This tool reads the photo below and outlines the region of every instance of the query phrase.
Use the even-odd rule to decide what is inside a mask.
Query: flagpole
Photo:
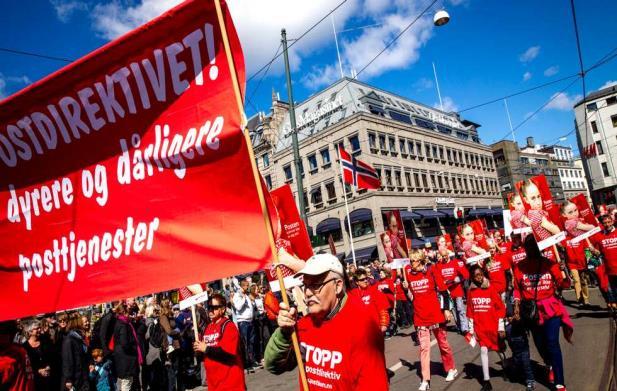
[[[346,194],[345,183],[344,173],[343,168],[342,157],[339,149],[339,160],[340,166],[341,176],[343,187],[343,192],[346,211],[346,218],[348,229],[353,262],[354,266],[357,267],[355,252],[354,248],[353,235],[350,222],[348,202]]]
[[[252,146],[248,131],[245,127],[247,122],[238,79],[227,33],[224,16],[223,15],[220,0],[214,0],[216,11],[229,69],[237,105],[241,116],[242,125],[242,130],[248,151],[253,175],[259,199],[271,251],[273,258],[278,280],[281,290],[281,295],[284,303],[289,307],[289,299],[286,290],[282,273],[280,268],[276,267],[279,263],[278,252],[276,247],[269,214],[262,189],[260,177],[259,173],[257,169]],[[294,328],[291,334],[292,344],[296,359],[301,383],[303,390],[309,391],[305,370],[296,330]]]

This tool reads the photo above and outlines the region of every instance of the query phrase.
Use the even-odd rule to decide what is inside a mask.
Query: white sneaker
[[[450,382],[454,380],[458,374],[458,373],[457,369],[452,369],[448,371],[447,376],[445,380],[446,382]]]
[[[430,383],[427,381],[422,381],[418,389],[420,391],[426,391],[430,389]]]

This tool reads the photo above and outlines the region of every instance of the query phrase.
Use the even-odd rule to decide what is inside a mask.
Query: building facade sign
[[[435,199],[435,203],[439,206],[450,205],[455,205],[455,199],[452,197],[436,197]]]

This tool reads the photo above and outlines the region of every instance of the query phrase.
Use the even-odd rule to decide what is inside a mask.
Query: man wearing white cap
[[[307,377],[311,390],[356,390],[360,389],[383,390],[388,389],[384,352],[384,340],[377,321],[358,298],[348,296],[345,287],[343,267],[337,258],[330,254],[317,254],[310,258],[297,274],[303,281],[308,315],[296,322],[297,309],[288,307],[282,302],[277,320],[279,327],[269,340],[265,354],[265,366],[271,373],[278,374],[292,370],[298,365],[292,350],[291,333],[296,326]]]

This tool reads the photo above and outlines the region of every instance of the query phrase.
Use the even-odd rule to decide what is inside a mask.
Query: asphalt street
[[[594,310],[581,310],[567,306],[575,324],[574,341],[572,345],[568,343],[562,338],[562,348],[567,386],[570,391],[598,391],[607,366],[611,362],[608,358],[611,333],[610,320],[606,311],[599,307],[603,301],[597,289],[592,289],[590,293],[592,305],[599,306]],[[468,391],[480,389],[481,368],[478,347],[470,348],[463,337],[454,332],[449,332],[448,339],[453,349],[459,375],[456,380],[449,384],[444,381],[445,377],[437,346],[433,345],[431,353],[432,390],[463,390]],[[411,329],[401,330],[401,334],[386,341],[386,356],[387,366],[395,373],[390,382],[390,390],[416,390],[420,382],[419,371],[419,347],[415,346],[410,337]],[[296,371],[277,376],[262,369],[247,375],[247,390],[270,390],[282,391],[299,389]],[[490,352],[491,381],[495,390],[524,390],[524,385],[503,379],[504,374],[497,353]],[[537,390],[549,390],[544,374],[544,365],[531,341],[532,358],[537,376]],[[574,295],[572,290],[564,293],[566,300],[572,300]],[[512,354],[508,350],[507,357]]]

